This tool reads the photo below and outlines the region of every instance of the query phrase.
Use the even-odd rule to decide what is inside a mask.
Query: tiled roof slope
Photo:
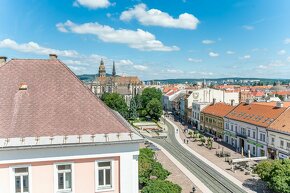
[[[226,115],[227,118],[240,121],[245,122],[259,126],[266,127],[267,127],[277,118],[288,108],[285,107],[279,108],[274,105],[268,105],[270,104],[265,105],[257,103],[252,103],[248,104],[244,103],[240,103],[237,107],[232,110],[228,115]]]
[[[12,59],[0,68],[0,138],[31,137],[66,135],[72,135],[95,134],[107,133],[130,132],[103,103],[92,94],[63,63],[58,60],[20,59]],[[19,89],[21,84],[27,85],[28,89],[23,91]]]
[[[281,131],[282,132],[286,132],[290,134],[290,109],[288,109],[283,113],[271,124],[270,124],[269,128],[273,130]]]
[[[206,107],[202,110],[203,113],[210,114],[216,116],[222,117],[226,116],[229,112],[233,110],[236,107],[223,103],[214,103],[216,104],[212,104]]]

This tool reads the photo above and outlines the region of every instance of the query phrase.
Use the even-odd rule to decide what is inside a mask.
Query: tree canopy
[[[162,112],[162,106],[161,101],[156,98],[152,98],[154,99],[150,100],[146,106],[146,110],[148,117],[149,115],[152,119],[156,120],[159,120],[160,116],[161,118]]]
[[[173,184],[172,182],[160,180],[153,180],[147,185],[149,186],[144,187],[141,192],[144,193],[181,193],[181,189],[182,190],[180,186],[176,184]]]
[[[128,118],[128,107],[124,99],[120,94],[116,93],[104,93],[101,98],[102,101],[109,107],[114,110],[118,111],[124,118]]]
[[[263,181],[267,182],[268,186],[274,191],[278,193],[290,193],[290,160],[288,159],[283,159],[285,160],[281,160],[269,161],[270,160],[260,162],[255,169],[255,171],[260,177]]]
[[[162,93],[161,91],[155,88],[145,88],[143,91],[141,96],[142,104],[143,107],[147,107],[146,106],[149,102],[150,101],[155,98],[156,99],[161,101]]]

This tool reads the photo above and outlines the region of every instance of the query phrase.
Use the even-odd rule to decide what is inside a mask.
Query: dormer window
[[[19,87],[19,90],[27,90],[28,88],[28,87],[27,83],[21,83]]]

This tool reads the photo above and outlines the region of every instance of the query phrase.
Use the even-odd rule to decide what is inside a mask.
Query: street
[[[168,127],[168,139],[163,139],[149,138],[154,142],[160,145],[164,148],[182,164],[194,175],[203,183],[213,192],[221,192],[219,193],[230,192],[238,193],[241,192],[247,192],[241,188],[225,177],[216,171],[197,157],[192,154],[180,145],[175,136],[174,132],[176,132],[174,128],[170,123],[165,120],[165,123]]]

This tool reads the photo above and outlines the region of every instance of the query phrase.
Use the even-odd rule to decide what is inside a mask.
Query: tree
[[[129,115],[130,119],[133,119],[134,120],[138,118],[137,106],[136,102],[134,98],[132,98],[130,102]]]
[[[127,119],[128,117],[128,107],[124,99],[120,94],[116,93],[104,93],[101,98],[102,101],[109,107],[114,110],[115,110],[120,113],[123,117]]]
[[[182,190],[180,186],[176,184],[171,183],[173,182],[158,180],[151,180],[148,185],[149,186],[144,187],[141,192],[144,193],[181,193]]]
[[[146,109],[147,115],[149,115],[152,119],[156,120],[159,120],[160,116],[161,118],[162,112],[162,106],[161,101],[155,98],[153,98],[153,99],[149,101],[150,102],[146,105]]]
[[[281,160],[269,161],[270,160],[260,162],[256,167],[254,170],[260,177],[263,181],[267,182],[268,186],[273,190],[278,193],[290,193],[290,160],[288,159],[283,159],[285,160]]]
[[[141,97],[142,103],[143,108],[145,108],[150,101],[155,98],[156,99],[160,101],[161,103],[162,92],[159,90],[155,88],[145,88],[142,93]]]

